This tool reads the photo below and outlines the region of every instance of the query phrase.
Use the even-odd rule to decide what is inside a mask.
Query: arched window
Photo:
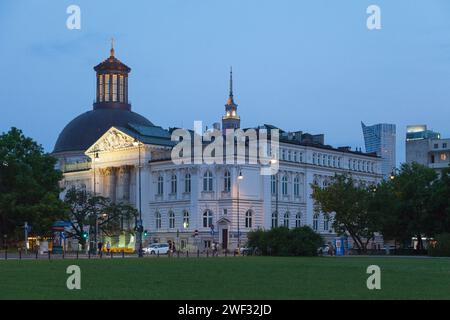
[[[175,213],[172,211],[170,211],[169,214],[169,227],[170,229],[174,229],[175,227]]]
[[[300,194],[300,180],[298,176],[297,175],[294,179],[294,196],[298,197]]]
[[[272,213],[272,228],[274,228],[278,227],[278,214],[276,211]]]
[[[177,177],[174,173],[171,177],[171,192],[172,194],[176,194],[177,192]]]
[[[282,193],[284,196],[288,195],[288,178],[285,174],[285,176],[283,176],[282,181]]]
[[[318,230],[318,222],[319,216],[318,214],[314,214],[313,219],[313,230],[316,231]]]
[[[289,212],[287,212],[284,214],[283,225],[283,226],[289,228],[289,224],[290,216]]]
[[[296,215],[295,220],[296,218],[295,223],[296,228],[302,227],[301,226],[301,214],[299,211]]]
[[[329,229],[329,217],[330,216],[326,215],[324,217],[324,225],[323,227],[324,231],[328,231]]]
[[[212,192],[213,190],[213,176],[211,172],[210,171],[206,171],[204,174],[203,179],[203,191],[208,192]]]
[[[210,210],[206,210],[203,214],[203,227],[206,228],[211,227],[211,226],[213,223],[213,216],[211,211]]]
[[[161,229],[161,216],[160,212],[156,212],[155,217],[155,223],[156,229]]]
[[[271,194],[274,195],[276,194],[277,190],[277,179],[275,175],[272,175],[271,178]]]
[[[159,176],[158,179],[158,186],[157,191],[158,189],[158,195],[163,195],[164,189],[164,180],[163,176]]]
[[[189,228],[189,212],[186,210],[184,210],[183,213],[183,228],[185,229]]]
[[[231,175],[229,171],[227,169],[224,174],[224,192],[230,192],[231,190]]]
[[[184,192],[186,193],[190,193],[191,191],[191,176],[189,173],[185,175],[185,188]]]
[[[252,212],[253,211],[249,210],[246,212],[245,221],[245,228],[252,228]]]

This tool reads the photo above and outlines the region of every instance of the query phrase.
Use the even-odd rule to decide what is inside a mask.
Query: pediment
[[[98,152],[106,152],[115,151],[123,149],[132,148],[134,147],[135,138],[114,127],[112,127],[88,149],[85,153],[87,155]]]

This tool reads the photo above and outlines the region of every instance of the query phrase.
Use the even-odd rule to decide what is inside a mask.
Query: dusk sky
[[[59,133],[68,122],[78,115],[91,109],[95,94],[95,74],[92,68],[109,56],[110,38],[116,38],[116,57],[131,67],[130,82],[130,97],[133,109],[161,127],[180,126],[192,128],[194,120],[203,120],[207,126],[220,121],[228,93],[228,69],[233,66],[235,81],[235,96],[243,128],[268,123],[287,130],[301,130],[312,133],[325,133],[325,143],[337,146],[364,147],[360,121],[369,125],[384,122],[397,124],[397,161],[403,161],[405,128],[409,124],[424,124],[450,138],[450,1],[446,0],[339,0],[290,0],[232,0],[222,1],[200,0],[154,0],[148,1],[64,0],[0,0],[0,111],[0,133],[15,125],[43,145],[47,152],[51,152]],[[380,5],[382,29],[369,31],[366,26],[366,8],[372,4]],[[81,7],[81,30],[68,30],[66,8],[73,3]]]

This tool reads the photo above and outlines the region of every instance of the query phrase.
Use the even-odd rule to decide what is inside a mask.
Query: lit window
[[[102,102],[103,102],[104,98],[104,90],[103,75],[99,75],[98,77],[99,89],[99,101]]]
[[[447,154],[443,153],[441,153],[440,156],[441,161],[446,161],[447,159]]]
[[[185,229],[189,228],[189,213],[186,209],[183,213],[183,228]]]
[[[120,75],[119,82],[119,100],[120,102],[124,102],[124,76],[122,75]]]
[[[117,81],[118,79],[117,74],[113,74],[112,81],[112,101],[115,102],[117,101]]]

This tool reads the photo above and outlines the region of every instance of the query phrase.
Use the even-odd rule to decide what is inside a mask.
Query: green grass
[[[24,261],[0,261],[0,299],[249,299],[450,299],[450,259],[408,258],[320,258],[230,257],[226,258],[141,259],[82,260]],[[69,291],[66,287],[66,267],[72,264],[80,266],[82,274],[81,291]],[[381,290],[368,290],[366,286],[366,267],[373,264],[381,266]]]

